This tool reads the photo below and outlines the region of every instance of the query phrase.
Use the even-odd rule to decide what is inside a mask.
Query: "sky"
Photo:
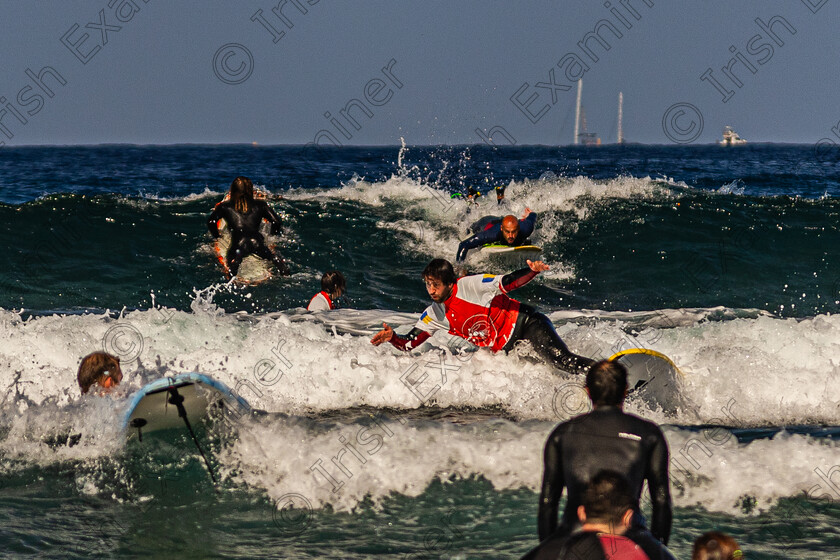
[[[398,145],[473,144],[477,143],[565,145],[573,142],[577,82],[582,79],[582,102],[587,128],[605,143],[617,142],[618,92],[622,93],[624,141],[654,144],[700,144],[718,141],[726,124],[750,142],[840,143],[840,33],[840,0],[775,0],[680,2],[661,0],[549,0],[494,1],[322,0],[89,0],[45,1],[0,0],[2,19],[0,77],[0,142],[7,145],[130,143],[141,144],[210,143]]]

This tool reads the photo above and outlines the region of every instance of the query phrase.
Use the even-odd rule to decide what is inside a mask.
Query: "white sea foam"
[[[434,337],[435,345],[406,356],[389,347],[372,347],[367,339],[385,319],[404,331],[416,320],[416,315],[374,310],[308,314],[300,310],[257,316],[223,313],[204,303],[191,313],[162,309],[131,312],[115,319],[109,315],[44,316],[23,321],[16,312],[0,311],[0,390],[4,396],[0,470],[7,472],[29,463],[96,462],[115,454],[122,444],[118,429],[130,393],[157,376],[199,370],[236,389],[256,407],[276,414],[241,420],[236,441],[219,452],[220,472],[232,482],[263,490],[276,501],[291,493],[305,496],[312,506],[351,510],[368,496],[376,502],[394,492],[416,497],[433,481],[483,476],[498,489],[529,488],[538,492],[543,442],[554,423],[585,410],[579,378],[554,375],[548,367],[516,355],[495,355],[483,350],[460,355],[447,348],[447,336]],[[814,423],[837,424],[839,318],[827,315],[801,320],[766,316],[710,321],[706,317],[728,317],[722,310],[664,310],[656,316],[597,317],[584,312],[554,322],[572,350],[602,356],[635,343],[669,354],[687,372],[682,392],[691,405],[672,418],[631,400],[626,409],[661,423],[755,426]],[[840,486],[836,441],[785,434],[740,445],[728,432],[665,427],[672,453],[675,504],[680,507],[701,504],[711,510],[738,513],[745,498],[754,499],[759,510],[772,506],[778,498],[807,491],[812,496],[831,496]],[[127,355],[122,359],[125,378],[116,395],[102,398],[79,396],[74,377],[80,356],[102,347],[103,339]],[[343,412],[339,421],[299,416],[366,405],[371,415],[386,409],[417,409],[425,398],[441,407],[502,409],[520,421],[477,418],[469,413],[449,415],[468,418],[466,423],[424,419],[416,412],[387,412],[375,421],[359,412]],[[46,443],[57,435],[83,433],[76,446]],[[577,391],[577,406],[567,393],[558,407],[557,390]],[[87,477],[93,492],[105,484]]]
[[[313,509],[330,505],[337,510],[350,511],[367,497],[377,503],[392,493],[417,497],[434,479],[445,482],[477,476],[485,477],[497,490],[527,488],[539,493],[542,473],[542,450],[554,423],[516,423],[503,420],[489,420],[464,425],[400,419],[385,416],[372,420],[320,425],[316,430],[295,419],[276,418],[242,424],[238,441],[221,456],[226,476],[263,490],[280,503],[290,495],[303,496]],[[677,507],[698,506],[735,515],[770,509],[779,499],[807,492],[809,496],[840,500],[840,466],[836,466],[838,445],[834,442],[785,433],[741,445],[728,430],[712,429],[702,432],[667,427],[665,431],[672,457],[670,463],[672,495]],[[755,503],[752,509],[742,507],[748,503]]]
[[[442,407],[498,407],[519,418],[551,419],[558,417],[557,388],[580,384],[580,378],[555,372],[529,355],[499,354],[463,347],[462,341],[441,332],[411,354],[402,353],[388,345],[373,348],[368,339],[385,320],[404,333],[414,325],[417,315],[375,310],[340,310],[326,314],[305,314],[298,310],[261,315],[226,314],[211,302],[198,297],[192,313],[163,309],[130,312],[118,319],[104,314],[35,317],[25,321],[12,311],[0,311],[0,389],[3,395],[1,403],[19,410],[48,401],[64,406],[79,399],[75,377],[80,357],[102,348],[122,356],[126,390],[137,389],[153,378],[193,370],[213,376],[241,393],[256,407],[272,412],[297,413],[343,409],[355,406],[417,408],[425,397]],[[736,418],[725,423],[740,426],[837,423],[840,386],[836,381],[840,372],[840,318],[829,314],[796,321],[764,315],[711,322],[702,318],[723,313],[718,310],[698,311],[664,310],[653,318],[647,311],[635,317],[598,317],[588,312],[552,314],[559,334],[574,352],[602,359],[631,346],[650,348],[670,356],[686,375],[680,390],[687,405],[673,417],[631,401],[630,408],[658,420],[688,424],[721,421],[720,408],[733,399],[737,400]]]

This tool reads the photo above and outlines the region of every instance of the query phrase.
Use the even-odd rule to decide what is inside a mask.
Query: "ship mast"
[[[573,144],[579,144],[579,133],[580,121],[581,107],[582,85],[582,78],[578,82],[577,94],[576,107],[576,111],[574,131],[574,137]]]
[[[618,115],[617,138],[617,144],[623,144],[623,132],[622,128],[623,112],[623,93],[619,91],[618,104]]]

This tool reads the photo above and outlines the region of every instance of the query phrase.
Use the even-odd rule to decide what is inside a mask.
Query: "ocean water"
[[[651,348],[671,356],[686,375],[679,389],[684,405],[673,414],[631,399],[626,409],[662,424],[670,446],[675,517],[670,549],[687,559],[693,539],[711,528],[733,533],[748,558],[827,558],[840,556],[840,166],[840,154],[803,146],[608,146],[589,148],[450,146],[315,149],[239,146],[14,147],[0,150],[0,246],[5,248],[4,274],[0,275],[0,551],[8,558],[171,557],[198,558],[517,558],[537,544],[536,517],[544,441],[555,424],[587,409],[578,378],[558,374],[527,355],[497,355],[456,344],[443,333],[410,355],[367,342],[384,320],[405,333],[429,302],[419,273],[432,257],[454,258],[459,236],[471,222],[486,214],[538,212],[534,237],[551,269],[515,294],[547,314],[572,350],[597,358],[631,347]],[[200,433],[218,483],[211,482],[200,455],[186,438],[154,449],[125,446],[119,429],[130,394],[153,379],[186,371],[203,372],[234,388],[260,412],[233,420],[223,434]],[[284,232],[271,240],[289,263],[293,275],[250,287],[225,284],[206,231],[206,217],[237,174],[251,177],[284,219]],[[74,378],[81,356],[101,348],[121,356],[125,381],[107,398],[80,397]],[[344,272],[349,291],[336,312],[310,314],[303,310],[329,268]],[[470,272],[507,272],[501,263],[470,255]],[[471,185],[487,193],[472,205],[450,197]],[[506,185],[506,201],[498,206],[492,189]]]

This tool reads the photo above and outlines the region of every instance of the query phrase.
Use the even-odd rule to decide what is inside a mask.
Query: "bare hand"
[[[546,271],[550,269],[549,265],[546,264],[542,261],[535,261],[527,260],[526,262],[531,270],[538,273],[541,272]]]
[[[523,214],[522,219],[526,219],[531,212],[532,212],[530,208],[526,207]]]
[[[394,334],[393,330],[390,326],[383,322],[383,329],[377,333],[371,340],[371,344],[377,346],[385,342],[390,341]]]

